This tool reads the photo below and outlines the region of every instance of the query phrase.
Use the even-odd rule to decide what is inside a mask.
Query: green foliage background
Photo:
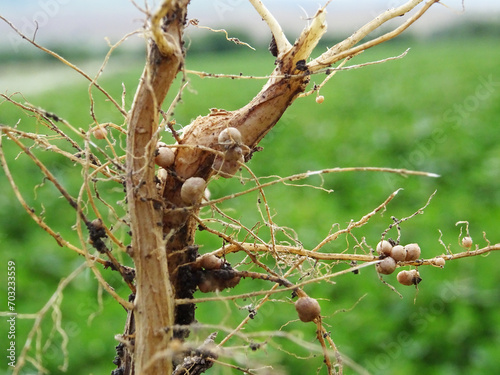
[[[498,243],[500,156],[498,121],[500,117],[500,55],[496,39],[485,37],[462,37],[431,40],[403,40],[375,48],[351,62],[358,63],[396,55],[411,47],[407,58],[357,70],[339,73],[321,92],[326,102],[317,105],[313,96],[297,100],[262,143],[264,150],[254,155],[249,165],[258,176],[285,175],[331,167],[370,166],[417,169],[441,174],[439,179],[366,173],[324,175],[324,187],[335,191],[330,194],[309,188],[274,186],[266,191],[277,225],[294,228],[305,248],[313,248],[337,223],[342,227],[368,213],[396,189],[404,188],[382,216],[378,215],[354,234],[374,246],[394,215],[400,218],[414,213],[436,189],[437,194],[424,214],[402,224],[402,243],[418,242],[426,259],[444,252],[438,241],[442,230],[442,239],[455,252],[459,252],[457,221],[468,220],[474,242],[482,247],[488,240]],[[444,269],[422,266],[419,290],[398,285],[393,274],[384,278],[403,294],[403,300],[378,280],[373,268],[333,280],[337,283],[307,287],[307,294],[320,299],[323,315],[340,350],[373,374],[493,374],[500,366],[500,334],[498,253],[448,263]],[[2,172],[0,180],[0,265],[15,259],[17,272],[17,313],[32,314],[44,305],[60,281],[84,260],[59,246],[30,220],[17,202]],[[104,292],[100,309],[98,287],[92,273],[86,270],[66,290],[61,304],[62,326],[69,336],[69,374],[109,373],[113,368],[115,334],[121,334],[127,314]],[[174,114],[178,124],[186,125],[213,107],[231,110],[246,104],[266,81],[197,78],[189,75],[190,84]],[[4,149],[10,156],[10,165],[23,193],[38,212],[44,207],[47,221],[69,239],[77,239],[71,228],[76,216],[49,183],[33,191],[44,179],[24,154],[14,159],[18,152],[11,142],[4,140]],[[218,53],[194,52],[187,57],[186,67],[215,73],[270,74],[274,59],[262,46],[255,53],[239,45]],[[82,80],[77,85],[27,97],[29,101],[70,121],[74,126],[86,129],[90,123],[87,83]],[[279,337],[273,337],[266,348],[256,352],[242,350],[247,355],[291,374],[316,373],[322,362],[321,353],[302,361],[275,348],[308,356],[308,352]],[[100,83],[118,98],[122,81],[128,89],[127,100],[130,104],[143,65],[140,59],[127,61],[131,68],[113,75],[113,67],[123,66],[123,60],[112,60]],[[246,330],[275,330],[296,317],[292,303],[271,302],[251,321]],[[80,187],[80,169],[47,152],[39,155],[75,197]],[[197,308],[199,321],[233,326],[248,313],[244,308],[228,316],[226,305],[208,303]],[[226,204],[249,227],[259,220],[255,194]],[[0,123],[13,125],[20,119],[19,128],[37,130],[36,122],[6,102],[0,105]],[[45,348],[44,365],[54,374],[62,363],[61,338],[56,333],[52,345]],[[236,179],[214,181],[210,187],[214,198],[245,188]],[[314,325],[292,322],[281,329],[314,343]],[[33,320],[17,319],[17,350],[19,354]],[[121,121],[108,104],[98,102],[97,114],[101,121]],[[336,253],[355,246],[351,238],[341,238],[324,249]],[[203,251],[212,251],[222,244],[202,232],[198,239]],[[128,293],[110,269],[102,273],[124,298]],[[267,286],[247,279],[234,290],[240,292]],[[114,202],[124,198],[119,188],[100,187]],[[42,325],[45,339],[51,330],[52,322],[47,316]],[[3,330],[0,334],[1,351],[9,347]],[[5,286],[6,268],[0,271],[1,289]],[[6,297],[1,298],[0,310],[6,311]],[[317,185],[321,181],[312,179],[306,182]],[[316,84],[324,77],[312,76]],[[253,301],[237,301],[240,306]]]

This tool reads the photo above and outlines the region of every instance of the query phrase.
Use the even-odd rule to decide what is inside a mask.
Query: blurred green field
[[[276,185],[265,191],[277,225],[293,229],[306,249],[312,248],[332,230],[364,216],[399,188],[403,188],[384,214],[375,216],[368,224],[353,233],[373,247],[394,216],[401,218],[413,214],[438,190],[426,212],[402,224],[402,243],[418,242],[426,259],[444,252],[439,238],[455,252],[463,251],[458,245],[459,228],[454,223],[469,220],[471,236],[479,246],[499,242],[500,196],[500,137],[497,125],[500,118],[500,52],[495,38],[394,42],[369,51],[353,60],[353,64],[398,55],[411,46],[405,59],[339,73],[320,91],[326,100],[319,106],[312,96],[297,100],[262,143],[264,150],[254,155],[249,165],[257,176],[287,175],[326,168],[360,166],[404,168],[436,172],[441,178],[408,177],[368,172],[333,174],[303,182],[335,191],[330,194],[313,188]],[[397,284],[394,274],[384,278],[403,294],[403,300],[379,281],[373,268],[362,270],[359,275],[350,274],[334,279],[335,283],[306,287],[306,293],[320,299],[325,323],[340,351],[373,374],[493,374],[500,368],[500,277],[497,264],[499,254],[448,262],[445,268],[422,267],[419,291]],[[15,259],[17,272],[17,313],[26,315],[40,310],[56,289],[58,283],[84,260],[58,245],[33,223],[20,207],[2,171],[0,181],[0,265]],[[114,335],[122,332],[126,314],[106,293],[101,296],[93,274],[86,269],[66,288],[61,301],[62,327],[68,335],[69,374],[108,374],[114,367]],[[182,126],[213,108],[235,109],[247,103],[266,81],[199,78],[188,75],[189,84],[173,117]],[[68,239],[79,241],[70,227],[75,221],[75,214],[48,183],[35,189],[44,179],[25,155],[20,155],[10,141],[2,141],[16,179],[29,202],[38,211],[45,209],[47,222]],[[289,374],[325,373],[320,353],[311,354],[276,334],[263,349],[253,353],[248,348],[228,355],[235,358],[247,356],[252,365],[269,364]],[[236,46],[233,53],[187,55],[186,68],[210,72],[265,76],[273,69],[273,57],[262,48],[256,52]],[[25,98],[32,103],[65,118],[76,127],[86,129],[91,122],[86,81],[82,80]],[[278,301],[266,304],[244,332],[281,330],[314,344],[314,326],[297,322],[284,325],[297,317],[292,304]],[[115,68],[124,67],[121,60],[112,60],[100,83],[118,99],[124,83],[127,88],[127,104],[131,102],[143,65],[133,59],[129,69],[113,74]],[[198,306],[197,317],[200,322],[234,327],[248,312],[229,303],[209,303]],[[47,152],[38,153],[74,196],[79,195],[80,169]],[[223,204],[248,227],[261,220],[254,194]],[[35,121],[4,101],[0,106],[0,123],[13,125],[20,119],[19,128],[37,132]],[[54,332],[53,343],[45,348],[43,365],[52,373],[60,373],[63,364],[62,337]],[[209,186],[214,198],[245,189],[237,179],[215,181]],[[96,112],[100,122],[121,121],[117,113],[96,93]],[[18,357],[34,320],[17,319],[17,349]],[[324,251],[338,252],[355,247],[352,237],[343,237],[327,246]],[[49,337],[52,328],[51,317],[60,313],[53,309],[42,323],[42,337],[33,336],[33,346]],[[217,249],[221,242],[201,232],[197,241],[204,251]],[[128,294],[117,276],[107,270],[102,273],[124,298]],[[238,293],[269,286],[260,282],[247,280],[233,290]],[[124,198],[118,186],[100,189],[110,195],[112,203]],[[236,373],[227,368],[210,369],[209,374]],[[8,348],[5,332],[0,332],[0,348]],[[1,289],[6,285],[6,268],[0,271]],[[37,372],[28,364],[24,375]],[[312,81],[319,84],[324,77],[312,76]],[[236,301],[242,307],[256,301]],[[0,311],[6,311],[6,302],[1,302]],[[356,373],[346,366],[345,374]],[[258,235],[269,236],[263,228]],[[278,295],[284,302],[289,296]]]

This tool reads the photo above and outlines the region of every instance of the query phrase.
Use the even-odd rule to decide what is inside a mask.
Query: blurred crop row
[[[426,259],[444,253],[439,238],[455,252],[462,251],[458,242],[460,220],[469,220],[472,239],[481,246],[497,242],[500,216],[500,134],[497,129],[500,116],[500,55],[495,37],[454,37],[422,42],[410,39],[378,47],[352,60],[352,64],[398,55],[408,47],[412,49],[404,59],[337,74],[321,91],[326,101],[317,105],[313,96],[297,100],[262,143],[264,150],[255,154],[249,164],[256,176],[286,175],[332,167],[367,166],[415,169],[441,174],[437,179],[360,172],[325,175],[322,180],[312,178],[305,183],[335,190],[329,194],[314,188],[277,185],[265,191],[277,225],[294,229],[305,249],[313,248],[333,228],[343,227],[372,210],[398,188],[404,188],[384,212],[354,234],[374,247],[394,216],[399,218],[411,215],[437,190],[435,197],[424,213],[401,225],[403,243],[418,242]],[[427,266],[419,271],[423,279],[418,290],[398,285],[393,274],[384,278],[403,294],[403,299],[379,282],[374,269],[364,269],[358,275],[349,274],[333,280],[337,283],[308,287],[307,293],[318,299],[339,350],[374,374],[492,374],[500,365],[497,353],[500,340],[498,254],[449,262],[443,270]],[[0,171],[0,265],[13,258],[17,265],[17,313],[28,314],[38,311],[55,291],[58,283],[85,260],[59,246],[30,220],[15,198],[4,175]],[[107,373],[113,369],[115,334],[121,333],[127,314],[108,296],[99,289],[92,273],[86,269],[68,286],[60,301],[62,327],[69,337],[69,374]],[[19,188],[36,211],[44,210],[47,222],[68,239],[78,238],[71,228],[76,214],[42,176],[32,162],[5,138],[2,145]],[[188,75],[189,84],[174,115],[177,125],[186,125],[213,107],[232,110],[247,103],[265,81],[200,78]],[[187,54],[186,68],[208,72],[264,76],[273,70],[273,57],[262,46],[255,52],[238,46],[226,51]],[[68,120],[76,128],[87,129],[92,122],[89,113],[88,83],[74,73],[71,85],[47,85],[48,90],[16,99],[30,102]],[[315,372],[321,365],[322,355],[302,361],[286,352],[297,352],[297,357],[310,355],[277,335],[260,355],[262,360],[290,374]],[[140,59],[127,60],[125,55],[117,55],[103,74],[101,84],[118,99],[122,92],[122,82],[127,89],[126,102],[130,105],[142,68]],[[296,317],[292,303],[277,302],[258,313],[247,329],[275,330]],[[46,151],[37,153],[73,196],[78,194],[81,182],[80,170],[65,160]],[[248,312],[243,306],[256,301],[237,301],[242,314],[228,316],[225,303],[199,305],[196,316],[200,322],[235,326]],[[33,116],[28,116],[6,101],[0,101],[0,123],[35,132],[44,132]],[[261,219],[254,195],[226,202],[225,207],[250,228]],[[44,365],[54,374],[63,363],[62,338],[55,334],[53,343],[44,349]],[[213,181],[210,187],[213,199],[245,188],[237,179]],[[96,113],[102,122],[121,121],[118,113],[96,92]],[[297,321],[281,330],[302,336],[305,341],[314,341],[314,327]],[[197,241],[203,253],[221,247],[221,241],[201,232]],[[333,252],[351,251],[355,245],[348,235],[324,249]],[[33,321],[17,319],[19,353]],[[100,191],[114,201],[124,199],[119,187],[103,184]],[[102,274],[119,293],[127,293],[118,276],[105,269]],[[49,336],[54,322],[49,315],[41,325],[42,340]],[[262,288],[260,281],[248,281],[242,291]],[[7,346],[6,335],[0,332],[0,347]],[[313,76],[311,82],[320,83],[323,77]],[[27,71],[38,68],[36,63],[26,66]],[[6,277],[6,270],[0,270],[0,281]],[[162,141],[173,142],[166,132]]]

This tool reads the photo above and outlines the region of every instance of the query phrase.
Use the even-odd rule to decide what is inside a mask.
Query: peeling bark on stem
[[[326,31],[325,14],[325,9],[321,8],[316,14],[310,26],[304,30],[293,46],[289,49],[283,41],[281,49],[288,49],[281,52],[276,62],[277,66],[266,84],[255,98],[241,109],[234,111],[221,111],[196,119],[182,140],[182,144],[195,146],[199,145],[217,149],[217,138],[220,131],[227,127],[235,127],[241,132],[243,143],[251,149],[257,145],[278,121],[286,110],[305,89],[310,79],[310,73],[305,62],[323,35]],[[206,161],[213,159],[212,155],[200,149],[193,151],[193,148],[184,148],[179,150],[176,166],[176,171],[180,177],[187,178],[193,176],[208,178],[213,172],[210,167],[211,163]],[[258,8],[263,12],[268,12],[265,8]],[[268,19],[274,19],[270,14]]]
[[[173,325],[174,317],[173,292],[167,268],[167,260],[161,222],[161,212],[155,204],[159,197],[153,182],[155,170],[153,154],[156,143],[159,109],[173,81],[183,64],[182,35],[188,1],[175,1],[161,7],[164,34],[158,33],[154,35],[156,39],[163,37],[162,42],[156,40],[149,43],[147,61],[130,115],[127,138],[127,176],[126,183],[132,238],[132,254],[136,269],[137,292],[135,297],[133,315],[129,317],[125,332],[135,335],[135,341],[129,337],[123,337],[130,343],[135,342],[134,346],[126,345],[127,349],[135,351],[126,355],[127,361],[133,362],[124,364],[123,368],[138,374],[169,374],[173,371],[171,358],[165,357],[151,361],[155,354],[167,347],[172,332],[164,329]],[[153,21],[159,22],[158,17],[153,17]],[[170,47],[160,49],[157,45]]]

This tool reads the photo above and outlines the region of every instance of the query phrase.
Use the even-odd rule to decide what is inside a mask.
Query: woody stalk
[[[149,20],[147,62],[129,115],[127,137],[126,185],[132,241],[129,253],[134,260],[136,271],[136,293],[124,335],[120,338],[125,348],[121,366],[125,374],[170,374],[174,372],[173,357],[170,345],[175,340],[182,340],[189,331],[173,328],[180,325],[186,326],[194,320],[194,304],[175,305],[175,299],[192,297],[196,285],[186,284],[187,270],[184,266],[198,257],[194,241],[194,236],[198,223],[196,219],[202,197],[194,202],[186,203],[181,196],[181,189],[187,179],[195,177],[208,181],[216,172],[213,167],[214,159],[224,151],[218,141],[219,134],[228,127],[237,128],[241,134],[241,145],[245,162],[249,159],[259,143],[278,121],[287,108],[305,91],[312,74],[335,70],[333,64],[352,57],[367,49],[397,36],[423,15],[438,0],[413,0],[383,13],[351,35],[316,58],[311,58],[311,54],[327,29],[325,20],[326,6],[320,8],[293,45],[288,41],[277,21],[260,0],[249,0],[271,30],[276,58],[276,66],[261,90],[246,106],[234,111],[218,110],[195,120],[182,138],[178,137],[175,149],[175,161],[168,171],[169,176],[160,192],[156,187],[154,157],[158,135],[161,106],[177,74],[184,69],[183,33],[186,22],[188,0],[165,0]],[[393,30],[367,42],[361,43],[364,38],[388,21],[413,11],[414,13]],[[418,10],[413,9],[423,3]]]

